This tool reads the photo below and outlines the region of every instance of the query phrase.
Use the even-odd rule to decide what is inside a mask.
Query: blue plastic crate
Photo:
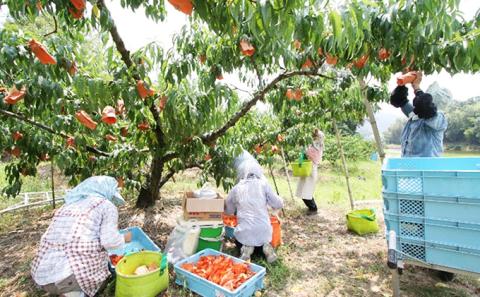
[[[234,227],[226,226],[225,227],[225,237],[229,239],[234,239],[234,233],[235,229]]]
[[[466,248],[462,248],[431,242],[401,237],[397,237],[397,250],[402,251],[399,258],[404,259],[411,259],[416,260],[430,264],[433,264],[457,269],[469,272],[480,273],[480,255],[479,251]]]
[[[402,194],[383,192],[384,206],[384,211],[393,214],[422,217],[451,221],[459,221],[467,223],[473,223],[480,224],[480,198],[450,197],[446,196],[424,195]]]
[[[418,240],[426,241],[443,245],[450,246],[455,249],[459,248],[475,251],[480,255],[480,224],[469,223],[456,221],[439,220],[402,215],[398,215],[385,212],[385,222],[387,231],[394,230],[399,237]]]
[[[382,171],[383,191],[391,193],[414,194],[433,195],[447,197],[480,198],[480,158],[388,158],[383,165]]]
[[[132,233],[132,238],[131,242],[127,243],[120,248],[116,249],[108,250],[108,254],[111,255],[113,254],[120,255],[130,254],[144,250],[149,251],[161,251],[159,247],[146,235],[140,227],[130,227],[119,232],[123,234],[129,231]]]
[[[244,263],[244,261],[226,254],[211,249],[207,249],[177,263],[174,267],[176,274],[176,283],[187,288],[203,297],[249,297],[254,295],[256,291],[263,289],[263,281],[266,274],[266,271],[264,267],[250,263],[250,269],[256,273],[255,275],[234,291],[230,291],[214,283],[200,277],[181,268],[184,263],[196,263],[201,256],[216,255],[222,255],[233,259],[235,263],[239,262]]]
[[[386,231],[394,230],[397,235],[397,249],[407,258],[413,258],[424,262],[467,271],[480,273],[480,158],[392,158],[386,160],[382,169],[384,208]]]
[[[132,238],[131,242],[124,244],[122,248],[108,250],[108,255],[119,255],[124,256],[122,255],[134,253],[145,250],[148,251],[157,251],[161,252],[160,248],[146,235],[140,227],[129,227],[129,228],[121,230],[120,231],[121,234],[124,234],[129,231],[132,233]],[[111,273],[115,275],[115,266],[111,263],[109,258],[108,267]]]

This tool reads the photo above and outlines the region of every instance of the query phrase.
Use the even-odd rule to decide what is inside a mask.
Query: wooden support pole
[[[393,269],[392,272],[392,283],[393,297],[400,297],[400,278],[399,273],[397,269]]]
[[[347,166],[343,148],[341,141],[340,134],[335,119],[332,119],[333,126],[335,131],[337,142],[339,148],[345,176],[347,187],[350,203],[352,211],[354,208],[354,202],[350,185],[349,178],[349,174]]]
[[[290,176],[288,170],[288,164],[286,160],[285,154],[282,146],[281,148],[281,152],[284,165],[284,169],[286,174],[287,181],[290,193],[290,195],[293,202],[294,200],[293,192],[292,190]]]
[[[276,181],[276,180],[274,176],[272,168],[270,162],[269,164],[269,168],[270,174],[274,183],[274,184],[276,191],[277,195],[279,195],[280,196],[278,187]],[[282,212],[284,218],[286,216],[285,211],[282,207]]]
[[[51,182],[52,200],[52,206],[54,210],[56,208],[55,193],[54,173],[54,159],[52,155],[51,162]]]
[[[385,154],[380,134],[378,127],[373,110],[372,106],[368,99],[366,85],[362,77],[358,80],[363,91],[363,99],[364,105],[367,111],[367,112],[374,136],[381,163],[383,164],[384,158],[385,158]]]

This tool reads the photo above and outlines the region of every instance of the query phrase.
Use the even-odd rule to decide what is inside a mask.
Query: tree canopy
[[[469,21],[463,20],[458,10],[458,0],[376,1],[356,0],[335,6],[331,1],[275,0],[260,1],[242,0],[175,0],[163,1],[121,0],[122,6],[136,12],[142,7],[146,17],[160,23],[166,18],[165,5],[173,5],[191,16],[187,25],[176,35],[173,48],[166,49],[153,42],[134,52],[127,49],[117,28],[104,0],[2,0],[0,6],[7,5],[13,20],[0,31],[0,86],[4,88],[0,96],[0,115],[1,119],[0,148],[17,158],[7,169],[10,184],[5,193],[13,195],[21,190],[20,174],[34,174],[37,163],[50,157],[74,183],[93,174],[107,174],[116,176],[129,187],[141,189],[137,206],[151,206],[159,196],[159,190],[176,172],[196,166],[228,188],[233,182],[231,169],[227,165],[242,147],[251,150],[260,142],[271,141],[279,133],[311,124],[328,126],[331,120],[360,120],[366,115],[362,99],[366,95],[372,103],[386,99],[384,83],[393,73],[409,69],[420,69],[427,73],[444,69],[451,73],[477,71],[480,65],[479,17]],[[254,90],[245,96],[235,87],[222,81],[224,73],[231,73]],[[259,101],[267,104],[271,118],[252,111]],[[380,84],[365,87],[361,82],[371,77],[376,78]],[[283,132],[294,140],[295,134]]]

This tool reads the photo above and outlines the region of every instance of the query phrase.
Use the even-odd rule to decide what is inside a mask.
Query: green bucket
[[[202,226],[201,229],[199,237],[210,238],[219,237],[222,235],[223,231],[223,224],[219,225],[211,226]]]
[[[312,171],[312,162],[310,161],[304,161],[298,162],[299,161],[291,163],[292,170],[293,172],[293,176],[298,177],[307,177],[311,175]]]
[[[212,249],[217,251],[221,251],[223,242],[223,235],[222,237],[212,238],[204,238],[200,237],[198,243],[197,252],[199,252],[205,249]]]
[[[223,224],[221,225],[209,226],[201,227],[198,244],[197,251],[198,252],[209,248],[217,251],[221,251],[223,242],[224,229]]]
[[[145,251],[131,254],[122,258],[118,263],[116,267],[116,282],[115,297],[154,297],[164,290],[168,288],[169,279],[168,266],[166,256],[164,258],[160,252]],[[136,268],[142,265],[148,265],[154,262],[157,263],[161,267],[147,274],[141,275],[133,275]]]
[[[362,235],[370,233],[375,233],[379,231],[379,227],[376,219],[376,215],[374,209],[362,209],[358,210],[354,210],[346,215],[347,223],[347,229],[359,235]]]

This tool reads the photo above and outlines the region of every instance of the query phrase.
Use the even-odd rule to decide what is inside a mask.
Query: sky
[[[172,40],[175,33],[179,32],[182,26],[188,22],[188,16],[176,10],[166,1],[167,15],[166,21],[158,24],[146,18],[142,10],[139,10],[134,13],[130,10],[122,8],[119,0],[112,1],[110,0],[107,4],[117,25],[120,34],[125,42],[127,49],[133,51],[152,41],[157,41],[163,48],[168,49],[172,47]],[[445,72],[425,76],[423,80],[422,86],[425,90],[432,82],[437,81],[441,87],[446,87],[451,91],[455,100],[465,100],[480,95],[480,75],[462,74],[457,74],[452,77]],[[480,8],[480,0],[461,0],[459,9],[463,12],[466,19],[471,19]],[[402,116],[401,111],[386,104],[381,107],[382,119],[387,114],[387,118],[396,118]],[[231,84],[243,89],[249,89],[248,86],[241,84],[234,74],[226,74],[223,82]],[[0,12],[0,28],[8,12],[4,7]],[[393,74],[389,84],[389,89],[392,91],[396,84],[394,75]]]

